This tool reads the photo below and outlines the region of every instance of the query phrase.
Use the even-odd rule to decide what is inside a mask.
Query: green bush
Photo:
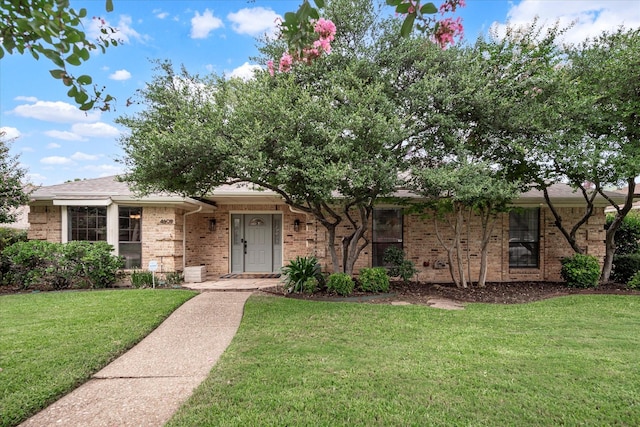
[[[630,211],[625,217],[619,228],[616,232],[615,237],[616,250],[615,251],[616,255],[620,255],[636,253],[640,251],[640,211]],[[608,229],[616,216],[612,214],[608,214],[606,220],[605,229]]]
[[[353,291],[355,286],[354,282],[351,276],[345,273],[335,273],[330,275],[327,281],[327,290],[330,292],[334,292],[342,296],[346,296],[350,295]]]
[[[122,259],[112,254],[113,247],[105,242],[95,242],[75,241],[63,244],[43,241],[17,242],[4,250],[3,254],[9,262],[10,272],[5,283],[27,289],[35,285],[44,286],[55,289],[86,288],[102,288],[111,286],[116,282],[118,271],[123,265]]]
[[[165,283],[170,286],[173,285],[180,285],[184,280],[184,278],[181,272],[169,272],[165,274]]]
[[[598,260],[595,256],[579,254],[575,253],[573,256],[564,258],[561,261],[562,265],[561,272],[562,277],[570,287],[587,288],[597,286],[600,275],[600,266]]]
[[[383,267],[376,267],[374,268],[363,268],[360,270],[359,281],[360,290],[367,292],[388,292],[390,285],[386,269]]]
[[[141,271],[133,270],[130,276],[130,280],[132,287],[137,288],[143,288],[152,287],[154,282],[153,273],[150,271]]]
[[[25,230],[14,229],[10,228],[0,227],[0,253],[7,247],[15,243],[20,242],[25,242],[28,240],[27,235],[27,231]]]
[[[294,292],[296,293],[304,291],[304,285],[307,280],[314,277],[320,285],[323,281],[323,278],[320,265],[315,257],[302,257],[298,256],[287,265],[282,268],[282,272],[285,276],[284,281],[288,292]]]
[[[628,287],[632,289],[640,290],[640,271],[639,271],[635,273],[632,278],[628,281],[627,286]]]
[[[303,284],[303,292],[307,294],[312,294],[317,291],[319,287],[319,283],[317,279],[314,277],[309,277]]]
[[[405,259],[404,251],[399,248],[394,246],[390,246],[384,251],[383,260],[384,264],[388,266],[388,275],[391,277],[400,277],[406,284],[417,272],[414,264],[412,261]]]
[[[611,277],[611,280],[620,283],[627,283],[636,272],[640,271],[640,253],[635,253],[633,254],[614,255]]]

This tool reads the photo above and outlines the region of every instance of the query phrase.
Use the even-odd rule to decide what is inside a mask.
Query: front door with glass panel
[[[252,272],[269,272],[278,271],[281,265],[281,246],[282,242],[281,231],[281,214],[232,214],[231,269],[233,273]]]

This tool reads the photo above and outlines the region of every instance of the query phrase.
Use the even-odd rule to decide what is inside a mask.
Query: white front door
[[[275,251],[281,251],[281,216],[270,214],[232,214],[231,254],[231,273],[237,273],[248,272],[263,273],[277,271],[280,267],[280,253]]]

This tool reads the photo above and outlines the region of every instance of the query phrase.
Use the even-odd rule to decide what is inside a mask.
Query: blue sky
[[[122,155],[117,139],[123,130],[114,123],[116,116],[135,113],[134,107],[127,107],[125,101],[152,79],[154,59],[169,59],[177,66],[183,64],[190,73],[206,74],[212,72],[219,74],[247,76],[255,65],[249,58],[257,55],[256,38],[266,32],[274,32],[274,20],[288,11],[295,11],[301,2],[285,0],[190,1],[186,0],[114,0],[115,11],[106,14],[104,0],[81,1],[71,0],[72,8],[87,8],[89,17],[101,16],[112,26],[119,29],[118,37],[125,43],[115,48],[109,48],[105,54],[94,53],[90,61],[80,67],[70,67],[75,75],[90,74],[96,83],[106,86],[106,91],[117,98],[113,112],[92,111],[87,113],[80,112],[67,96],[64,87],[49,76],[48,70],[54,68],[47,60],[34,61],[30,55],[5,56],[0,62],[0,128],[6,132],[4,139],[12,139],[11,152],[20,155],[20,161],[27,170],[29,180],[35,185],[51,185],[78,178],[94,178],[123,172],[115,159]],[[544,22],[576,23],[566,37],[567,41],[575,42],[622,25],[631,28],[640,27],[640,0],[601,0],[597,1],[559,0],[467,0],[467,6],[456,15],[463,18],[466,38],[472,40],[495,25],[501,28],[507,23],[528,23],[537,15]],[[84,25],[90,35],[96,31],[93,20],[89,19]]]

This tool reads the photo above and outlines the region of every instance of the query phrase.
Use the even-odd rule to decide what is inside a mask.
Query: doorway
[[[231,214],[231,273],[266,273],[277,272],[281,269],[282,249],[282,214],[256,213],[252,214]]]

